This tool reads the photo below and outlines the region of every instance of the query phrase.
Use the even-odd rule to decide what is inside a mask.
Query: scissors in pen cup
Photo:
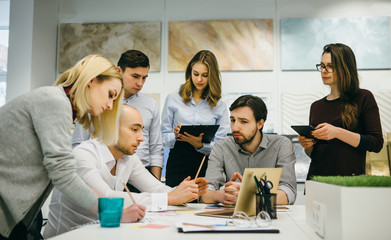
[[[270,191],[273,187],[273,183],[271,181],[267,180],[267,179],[266,175],[264,179],[262,178],[260,179],[260,183],[262,187],[263,193],[266,194],[270,194]]]
[[[271,225],[271,221],[272,221],[269,214],[265,211],[261,211],[256,215],[255,219],[251,219],[247,214],[241,211],[237,211],[239,212],[236,212],[228,219],[226,223],[229,227],[229,225],[234,225],[234,226],[239,228],[264,227],[268,227]]]
[[[254,178],[256,185],[257,190],[259,194],[262,194],[262,186],[260,182],[255,175]]]
[[[265,178],[266,179],[260,178],[260,180],[257,179],[255,175],[254,177],[254,181],[255,180],[258,191],[261,194],[270,194],[270,191],[273,187],[273,183],[271,181],[267,180],[266,175]]]

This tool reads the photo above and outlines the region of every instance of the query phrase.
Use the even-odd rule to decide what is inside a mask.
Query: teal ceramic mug
[[[99,219],[101,227],[106,228],[110,228],[119,227],[122,215],[123,207],[123,198],[99,198],[99,206],[98,204],[99,212]]]

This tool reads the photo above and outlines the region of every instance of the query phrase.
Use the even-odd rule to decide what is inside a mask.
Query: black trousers
[[[194,147],[188,143],[184,142],[176,142],[175,146],[170,151],[169,156],[167,161],[166,172],[166,185],[171,187],[175,187],[179,185],[185,178],[189,176],[194,179],[204,155],[200,152],[196,151]],[[202,167],[198,176],[200,177],[204,177],[206,172],[208,160],[208,156],[206,156],[204,163]]]
[[[7,238],[1,235],[0,236],[0,240],[38,240],[43,239],[42,235],[40,233],[42,226],[43,219],[41,210],[38,214],[29,229],[24,225],[22,221],[17,224],[13,229],[11,232],[10,236]]]

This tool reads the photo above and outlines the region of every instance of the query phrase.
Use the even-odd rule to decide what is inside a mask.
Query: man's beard
[[[235,143],[236,143],[240,145],[240,146],[244,145],[249,144],[252,142],[256,135],[258,130],[256,127],[255,130],[252,136],[251,137],[247,137],[242,135],[243,139],[235,138],[234,137]],[[237,132],[233,132],[233,134],[235,133],[239,133]]]
[[[116,146],[115,144],[115,148],[119,151],[123,153],[125,155],[132,155],[133,153],[129,151],[126,147],[121,146],[117,144]]]

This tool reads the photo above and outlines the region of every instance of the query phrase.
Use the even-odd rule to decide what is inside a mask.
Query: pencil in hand
[[[127,186],[123,181],[122,183],[127,192],[134,204],[136,203],[136,202],[133,197]]]
[[[206,157],[206,156],[205,154],[201,162],[198,170],[194,179],[197,179],[200,171],[202,167]]]

